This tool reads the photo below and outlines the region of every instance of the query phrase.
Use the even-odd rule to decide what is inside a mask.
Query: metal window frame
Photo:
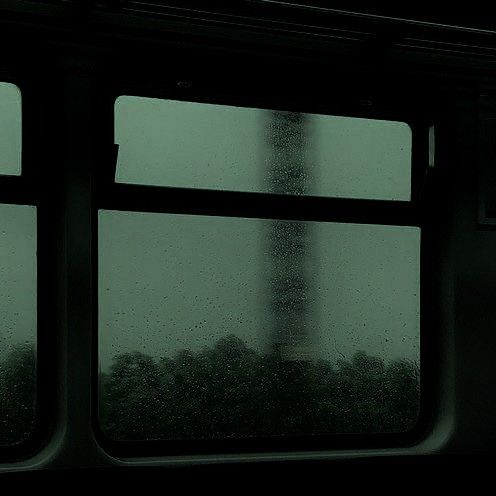
[[[0,81],[16,85],[20,89],[22,102],[21,113],[22,136],[21,175],[0,175],[0,203],[4,204],[32,206],[36,208],[36,234],[37,252],[36,271],[37,275],[36,296],[37,319],[36,338],[36,397],[35,424],[29,437],[13,445],[0,445],[0,462],[6,461],[11,462],[26,459],[41,450],[49,438],[54,425],[55,399],[55,377],[56,367],[54,359],[55,342],[53,329],[56,318],[57,287],[55,282],[57,246],[56,242],[57,218],[59,214],[58,199],[54,197],[48,186],[57,184],[58,180],[51,177],[51,173],[57,173],[56,157],[47,161],[49,134],[54,124],[57,111],[53,106],[51,115],[45,112],[43,99],[53,96],[49,78],[38,78],[37,64],[32,60],[32,66],[27,70],[0,68]],[[48,164],[54,167],[52,171],[42,168]]]
[[[390,60],[375,42],[370,45],[335,44],[335,39],[319,43],[312,37],[292,37],[286,32],[280,36],[224,26],[164,23],[146,19],[135,26],[122,20],[96,27],[72,17],[70,22],[44,28],[27,20],[24,25],[7,26],[0,37],[9,44],[16,41],[14,50],[2,58],[1,65],[18,69],[5,72],[3,79],[18,85],[23,93],[23,177],[0,177],[0,201],[15,203],[38,202],[38,264],[38,353],[45,361],[38,371],[40,400],[44,404],[37,441],[18,450],[3,450],[0,471],[18,459],[22,467],[36,462],[46,467],[138,464],[151,462],[149,456],[159,457],[159,463],[168,463],[176,453],[198,455],[194,460],[208,459],[201,454],[280,451],[266,456],[273,460],[291,456],[334,457],[336,450],[411,447],[429,437],[442,414],[440,367],[442,359],[438,323],[442,322],[440,294],[441,277],[436,264],[443,255],[438,224],[444,221],[446,178],[437,156],[447,160],[452,148],[453,132],[449,105],[443,109],[442,98],[450,98],[451,85],[471,78],[447,72],[457,66],[437,53],[433,59],[446,69],[447,75],[406,49]],[[249,446],[238,443],[193,447],[165,442],[124,445],[113,444],[100,435],[97,418],[98,382],[97,332],[97,291],[94,284],[97,271],[97,214],[100,201],[112,199],[112,170],[116,160],[112,145],[113,127],[113,102],[118,90],[178,98],[234,101],[237,80],[235,75],[249,58],[251,67],[286,64],[295,59],[314,72],[298,76],[299,92],[313,96],[300,109],[321,113],[317,95],[327,95],[326,79],[321,77],[326,68],[345,74],[332,83],[348,98],[337,98],[332,106],[334,113],[364,115],[375,108],[391,111],[395,107],[436,125],[436,167],[426,175],[422,166],[415,171],[414,184],[420,200],[404,209],[422,223],[421,268],[421,415],[417,428],[404,435],[332,437],[315,442],[311,439],[275,445],[259,440]],[[334,207],[351,221],[370,212],[367,204],[354,200],[310,198],[314,218],[319,221],[319,205]],[[219,73],[226,76],[218,87],[177,88],[177,81],[202,80],[202,75]],[[257,80],[257,88],[279,90],[280,76]],[[486,70],[487,61],[464,58],[459,67],[472,71],[476,67]],[[289,206],[294,215],[302,204],[298,198]],[[377,216],[388,206],[373,202]],[[260,196],[248,194],[245,201],[254,203]],[[278,211],[282,219],[286,211],[282,202]],[[141,198],[146,203],[149,190],[142,191]],[[199,204],[198,211],[208,214],[208,209]],[[249,90],[239,99],[248,101]],[[183,190],[173,193],[179,201]],[[28,91],[31,111],[27,115]],[[399,63],[389,68],[392,59]],[[228,192],[221,199],[230,200]]]
[[[184,213],[211,216],[247,217],[417,226],[421,228],[420,342],[421,394],[419,420],[411,431],[403,433],[369,434],[330,434],[326,436],[277,439],[181,440],[119,441],[105,437],[98,420],[98,290],[93,287],[93,343],[92,422],[97,441],[109,453],[118,457],[127,457],[275,452],[412,446],[420,442],[430,431],[435,413],[435,374],[434,358],[437,352],[436,337],[433,327],[436,311],[433,301],[435,280],[434,253],[437,244],[433,211],[435,201],[430,193],[432,186],[429,169],[429,129],[432,124],[443,126],[436,111],[438,105],[412,83],[410,87],[401,86],[395,90],[369,86],[365,92],[352,70],[335,84],[336,97],[330,97],[330,88],[321,83],[317,90],[306,74],[297,75],[290,86],[281,86],[285,77],[273,71],[262,83],[258,78],[248,81],[234,78],[219,68],[223,66],[235,71],[230,63],[242,65],[246,60],[228,51],[214,58],[214,67],[207,67],[212,60],[202,60],[174,49],[174,56],[167,52],[167,70],[151,69],[141,63],[124,71],[113,66],[113,74],[106,73],[107,86],[100,93],[97,104],[100,109],[95,135],[101,155],[98,160],[98,174],[93,177],[92,238],[92,280],[98,282],[98,210],[103,209],[171,213]],[[180,100],[338,115],[395,120],[408,123],[412,129],[412,200],[408,202],[295,196],[120,184],[114,182],[116,154],[113,145],[114,102],[117,97],[125,94]],[[312,60],[302,63],[311,74],[317,72],[319,64]],[[269,57],[259,62],[266,67],[276,60]]]
[[[484,230],[492,230],[496,229],[496,176],[494,164],[495,155],[494,138],[494,133],[496,129],[496,110],[495,106],[496,94],[496,87],[487,85],[479,88],[478,111],[478,127],[477,131],[478,149],[477,165],[478,169],[478,228]]]

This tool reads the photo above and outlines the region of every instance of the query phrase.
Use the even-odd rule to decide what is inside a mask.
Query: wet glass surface
[[[22,134],[21,121],[21,94],[18,87],[10,83],[0,82],[0,175],[21,175],[21,146]]]
[[[419,300],[420,230],[416,227],[306,222],[167,214],[99,211],[99,310],[100,418],[104,432],[113,439],[211,439],[341,433],[404,432],[416,425],[419,403]]]
[[[411,186],[411,129],[406,123],[400,122],[258,109],[129,96],[121,96],[115,102],[115,141],[119,146],[116,174],[116,182],[146,185],[303,195],[382,200],[410,200]]]
[[[33,431],[36,413],[36,335],[37,329],[36,320],[37,310],[36,297],[37,291],[36,278],[36,208],[29,206],[0,204],[0,445],[15,445],[29,438]]]

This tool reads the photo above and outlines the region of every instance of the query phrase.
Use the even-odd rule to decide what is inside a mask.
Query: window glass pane
[[[99,358],[101,377],[100,419],[106,435],[116,439],[151,439],[222,438],[335,433],[404,432],[416,424],[419,402],[419,271],[420,229],[411,227],[284,221],[168,214],[101,211],[99,215]]]
[[[127,96],[121,96],[115,102],[115,140],[119,147],[116,175],[116,182],[150,185],[209,189],[389,200],[409,200],[411,185],[411,130],[407,123],[345,117],[275,111]]]
[[[10,83],[0,82],[0,175],[21,175],[21,94],[18,87]]]
[[[28,438],[32,432],[35,419],[36,399],[36,346],[37,312],[36,295],[37,291],[36,260],[36,207],[16,205],[0,205],[0,445],[11,445],[19,443]]]

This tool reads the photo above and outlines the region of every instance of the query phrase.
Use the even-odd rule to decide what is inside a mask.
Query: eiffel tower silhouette
[[[308,223],[294,221],[274,220],[269,223],[267,235],[268,249],[270,256],[270,270],[267,277],[270,296],[271,328],[271,349],[282,361],[303,361],[311,359],[313,355],[313,348],[310,316],[312,312],[312,283],[309,271],[313,261],[312,228]],[[310,192],[313,179],[308,158],[308,147],[309,117],[300,113],[273,111],[268,113],[266,133],[269,155],[267,166],[268,180],[271,192],[281,194],[301,195]]]

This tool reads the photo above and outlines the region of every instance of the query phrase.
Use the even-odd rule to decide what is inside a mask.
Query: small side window
[[[297,439],[386,434],[407,435],[415,430],[420,418],[420,291],[422,225],[418,219],[406,218],[407,208],[412,209],[412,128],[405,122],[127,96],[120,96],[115,103],[115,142],[119,145],[115,183],[108,186],[112,200],[99,210],[98,255],[99,307],[100,427],[108,441],[120,443],[170,441],[201,446],[265,440]],[[281,216],[296,199],[299,215]],[[316,222],[309,213],[317,203],[323,213]],[[343,212],[355,210],[359,212],[354,223]],[[231,206],[244,204],[242,213]],[[193,202],[202,207],[194,212]]]
[[[101,376],[100,421],[105,434],[112,440],[219,439],[332,434],[399,433],[411,431],[418,419],[419,400],[420,292],[420,231],[419,227],[307,222],[114,211],[102,210],[99,214],[99,355]]]
[[[21,105],[21,94],[19,88],[15,85],[10,83],[0,82],[0,175],[21,175],[22,126]]]
[[[316,196],[360,199],[409,201],[411,197],[411,160],[412,134],[410,126],[406,122],[263,109],[129,96],[121,96],[115,102],[115,141],[119,148],[116,176],[116,182],[143,185]]]
[[[34,431],[36,415],[36,362],[37,308],[36,207],[32,206],[0,204],[0,447],[8,447],[22,443],[29,439]]]

